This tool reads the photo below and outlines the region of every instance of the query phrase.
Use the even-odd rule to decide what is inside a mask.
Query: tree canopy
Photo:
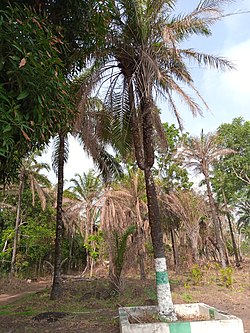
[[[1,110],[0,117],[0,130],[2,134],[0,140],[0,176],[1,180],[15,176],[22,157],[46,144],[49,140],[58,130],[59,123],[69,124],[73,115],[69,92],[69,85],[63,73],[63,64],[59,56],[59,48],[63,47],[63,42],[60,37],[53,34],[45,19],[38,16],[27,8],[15,6],[1,11],[0,28],[1,41],[0,46],[0,106]]]

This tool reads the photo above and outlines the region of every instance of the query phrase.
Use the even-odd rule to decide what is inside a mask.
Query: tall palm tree
[[[154,162],[154,139],[155,131],[162,139],[162,143],[166,145],[164,133],[161,126],[160,118],[155,106],[155,96],[160,95],[166,98],[172,110],[180,122],[180,117],[172,93],[175,92],[189,107],[194,114],[201,113],[201,107],[182,89],[181,84],[189,86],[204,103],[194,84],[186,64],[186,59],[198,64],[223,69],[232,67],[229,62],[224,59],[197,52],[191,49],[181,49],[179,46],[181,42],[193,35],[199,34],[207,36],[211,34],[209,27],[222,17],[222,5],[230,1],[201,0],[191,14],[174,16],[173,13],[176,1],[172,0],[165,1],[143,0],[120,1],[113,1],[114,13],[109,33],[106,39],[107,43],[104,49],[97,52],[98,58],[94,66],[97,71],[92,71],[91,82],[101,80],[109,85],[106,96],[106,101],[112,109],[113,99],[117,102],[113,106],[115,112],[119,109],[121,115],[125,115],[133,134],[134,151],[139,168],[144,171],[148,204],[149,218],[154,252],[159,310],[160,314],[175,320],[174,311],[167,272],[163,241],[163,235],[160,220],[160,216],[152,170]],[[83,93],[82,100],[86,98]]]
[[[69,153],[67,136],[64,132],[59,133],[54,142],[53,161],[52,163],[53,169],[57,176],[57,194],[56,217],[56,235],[55,244],[53,282],[50,297],[52,300],[60,298],[62,291],[61,284],[62,286],[61,273],[61,262],[62,252],[61,248],[63,232],[63,225],[62,218],[63,210],[62,206],[63,200],[64,173],[64,165],[68,158],[68,151]]]
[[[211,168],[213,163],[217,161],[220,157],[234,152],[230,149],[221,148],[218,144],[218,139],[217,135],[212,133],[204,134],[202,130],[201,137],[191,137],[189,141],[187,141],[181,153],[181,154],[185,159],[184,164],[188,167],[192,167],[197,173],[203,174],[207,192],[210,208],[215,230],[216,240],[222,267],[225,267],[227,263],[225,251],[225,245],[223,241],[221,231],[219,218],[217,213],[215,201],[212,190],[211,181]]]
[[[111,179],[113,175],[121,174],[121,169],[119,164],[112,155],[107,152],[106,147],[107,140],[105,140],[104,131],[98,130],[101,128],[100,124],[101,120],[98,112],[102,105],[98,104],[98,100],[85,99],[83,103],[81,99],[79,112],[73,120],[74,124],[72,134],[78,138],[86,152],[92,157],[95,164],[100,171],[105,181]],[[61,269],[61,248],[63,229],[63,212],[62,208],[63,202],[64,166],[68,158],[68,135],[69,129],[65,129],[60,132],[55,140],[55,143],[52,166],[58,178],[57,197],[56,237],[55,242],[54,276],[50,298],[55,299],[59,298],[62,292]],[[78,81],[73,83],[77,85]]]

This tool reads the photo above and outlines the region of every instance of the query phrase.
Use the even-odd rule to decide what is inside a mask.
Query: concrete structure
[[[174,305],[177,316],[181,317],[183,321],[179,321],[170,323],[161,322],[149,323],[138,323],[134,324],[129,322],[129,317],[134,318],[149,314],[153,314],[157,315],[158,311],[158,306],[126,307],[119,308],[120,332],[123,333],[244,333],[244,330],[242,320],[234,316],[225,313],[207,305],[202,303],[196,303],[194,304],[178,304]],[[202,320],[199,320],[198,317],[202,317]]]

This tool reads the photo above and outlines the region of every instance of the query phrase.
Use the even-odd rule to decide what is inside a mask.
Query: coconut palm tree
[[[216,208],[215,200],[213,195],[211,183],[211,170],[212,164],[216,162],[220,157],[234,152],[230,149],[221,148],[218,143],[218,139],[217,135],[212,133],[204,134],[202,130],[201,137],[191,137],[189,141],[187,141],[180,155],[185,158],[184,165],[192,168],[198,173],[203,174],[207,192],[210,208],[215,230],[216,240],[222,267],[226,267],[227,263],[225,251],[225,245],[223,241],[220,227],[220,223]]]
[[[184,84],[192,89],[200,99],[204,102],[193,83],[192,77],[186,65],[186,59],[198,64],[223,69],[232,67],[229,62],[224,59],[197,52],[191,49],[180,49],[180,43],[193,35],[201,34],[207,36],[211,34],[210,26],[222,17],[222,5],[230,1],[201,0],[196,7],[190,14],[173,16],[176,0],[161,1],[145,0],[136,0],[128,1],[122,0],[113,2],[114,14],[104,50],[99,49],[97,62],[94,64],[90,82],[97,82],[101,79],[107,86],[106,101],[112,109],[113,100],[115,100],[114,111],[120,110],[120,115],[125,115],[133,134],[134,151],[139,168],[144,171],[147,195],[150,227],[154,251],[159,309],[160,314],[175,320],[174,311],[167,272],[163,241],[163,235],[160,220],[160,216],[152,170],[154,162],[154,138],[155,132],[162,140],[162,144],[166,145],[164,133],[161,126],[160,117],[155,106],[155,96],[160,95],[166,98],[172,110],[180,123],[180,119],[173,95],[173,91],[185,102],[194,114],[201,113],[201,108],[182,88],[180,84]],[[87,94],[83,94],[81,99],[85,100]],[[86,88],[86,93],[90,91]]]

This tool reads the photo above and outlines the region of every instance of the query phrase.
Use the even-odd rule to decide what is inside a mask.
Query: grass
[[[130,278],[125,281],[123,293],[119,295],[110,293],[108,281],[103,279],[88,281],[69,281],[64,284],[64,291],[62,299],[54,301],[49,300],[50,294],[50,289],[45,289],[36,293],[27,295],[14,301],[8,305],[0,306],[0,332],[30,333],[59,332],[67,332],[74,333],[84,331],[90,333],[97,333],[101,332],[118,333],[119,329],[117,307],[124,306],[151,305],[156,304],[156,295],[155,280],[153,279],[143,282],[137,279]],[[221,273],[217,270],[211,269],[203,274],[201,282],[197,285],[195,281],[188,279],[190,275],[183,275],[172,274],[170,281],[174,303],[185,303],[205,301],[220,308],[221,304],[226,307],[221,309],[230,311],[227,306],[232,305],[231,311],[235,309],[236,304],[241,304],[246,307],[245,294],[249,286],[249,274],[242,271],[234,273],[233,287],[229,289],[225,286],[220,285],[220,278],[215,281],[211,281],[211,276],[219,277]],[[50,323],[45,320],[37,321],[33,319],[35,316],[45,312],[63,312],[68,314],[65,318],[61,319],[56,322]],[[215,301],[221,298],[222,302]]]

